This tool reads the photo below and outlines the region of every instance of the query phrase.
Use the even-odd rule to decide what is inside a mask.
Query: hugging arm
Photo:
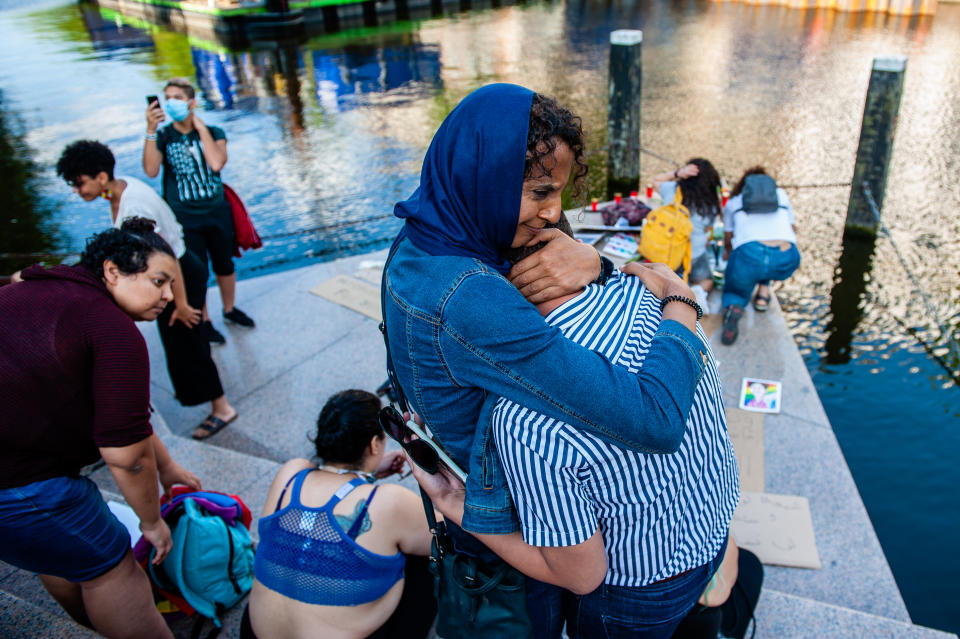
[[[703,346],[694,333],[678,322],[664,319],[652,340],[642,369],[634,374],[611,363],[602,356],[565,338],[557,328],[547,325],[534,307],[506,280],[488,273],[469,276],[445,305],[440,348],[461,350],[461,356],[446,359],[460,364],[450,371],[456,383],[480,388],[587,431],[611,443],[642,452],[674,453],[681,443],[694,392],[704,368]]]
[[[497,535],[471,533],[491,550],[519,571],[540,581],[563,587],[577,594],[586,594],[593,591],[602,583],[607,571],[606,555],[602,537],[598,528],[584,542],[562,547],[539,547],[528,545],[519,532]],[[431,475],[411,463],[415,477],[445,518],[459,525],[463,517],[465,492],[463,484],[457,479],[444,471]]]

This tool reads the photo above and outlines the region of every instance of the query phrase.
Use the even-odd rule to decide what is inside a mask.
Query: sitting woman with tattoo
[[[255,559],[255,579],[241,628],[241,638],[293,639],[303,637],[363,638],[425,637],[431,627],[436,608],[425,556],[429,554],[431,538],[419,496],[397,484],[372,485],[377,480],[398,472],[405,462],[398,451],[385,452],[385,438],[377,419],[381,404],[376,396],[361,390],[346,390],[330,398],[319,415],[315,440],[317,454],[325,463],[319,466],[305,459],[294,459],[283,465],[271,484],[258,528],[260,540]]]

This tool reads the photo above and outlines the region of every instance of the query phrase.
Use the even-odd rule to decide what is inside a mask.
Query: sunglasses
[[[466,483],[466,474],[432,438],[423,430],[421,426],[412,420],[404,420],[401,414],[390,405],[381,410],[378,416],[381,427],[385,433],[399,444],[407,453],[412,461],[425,471],[434,475],[440,468],[441,464],[445,466],[462,481]]]

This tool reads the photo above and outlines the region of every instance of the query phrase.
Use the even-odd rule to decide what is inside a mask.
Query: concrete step
[[[21,598],[2,590],[2,584],[0,584],[0,635],[7,639],[36,639],[42,637],[65,639],[95,639],[101,635],[75,623],[63,613],[58,614],[50,612]]]
[[[838,638],[903,639],[956,639],[957,635],[898,620],[837,606],[771,589],[763,588],[756,612],[756,639],[825,639]]]

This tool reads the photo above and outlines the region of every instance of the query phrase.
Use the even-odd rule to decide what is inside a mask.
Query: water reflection
[[[53,208],[36,196],[42,187],[42,170],[33,159],[33,152],[25,142],[21,125],[15,115],[9,110],[3,91],[0,91],[0,191],[3,195],[3,204],[0,208],[0,275],[7,274],[36,262],[43,261],[55,263],[60,260],[42,256],[56,251],[60,242],[58,229],[52,218],[54,213]]]
[[[834,285],[830,293],[830,318],[826,325],[825,360],[828,364],[844,364],[850,361],[851,341],[864,315],[864,300],[875,248],[875,241],[856,237],[844,237],[841,255],[837,264]]]
[[[139,28],[128,23],[122,19],[116,19],[116,14],[103,13],[97,5],[89,3],[81,3],[79,6],[83,21],[91,42],[97,50],[107,51],[119,49],[144,48],[153,48],[154,42],[148,30]]]

